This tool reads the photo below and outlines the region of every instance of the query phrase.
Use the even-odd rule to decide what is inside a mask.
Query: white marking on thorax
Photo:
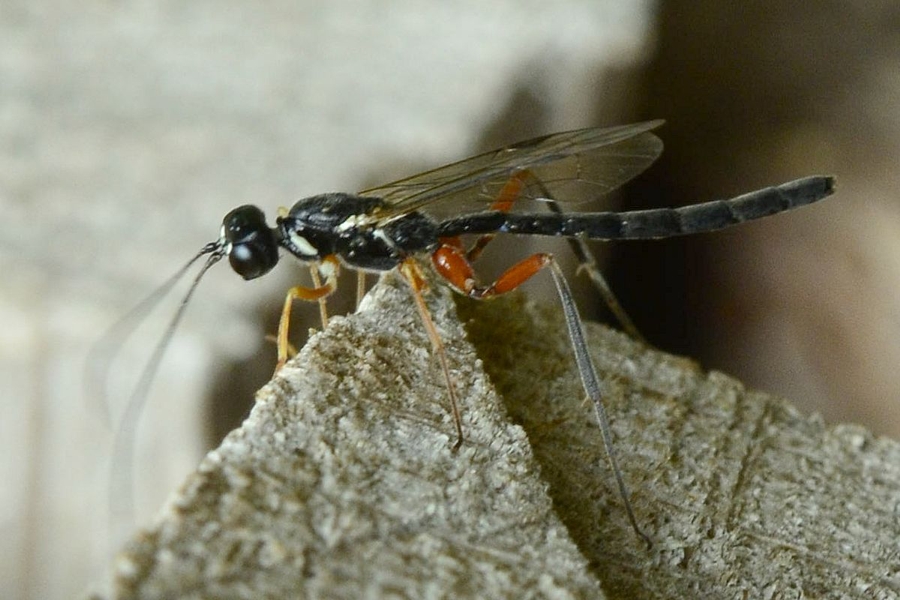
[[[293,231],[289,231],[288,235],[291,242],[304,256],[317,256],[319,252],[307,239]]]
[[[373,237],[382,241],[390,248],[397,249],[397,245],[385,232],[382,228],[377,228],[372,231]]]
[[[364,222],[366,215],[364,214],[356,214],[350,216],[343,222],[334,229],[339,232],[343,232],[357,227]]]

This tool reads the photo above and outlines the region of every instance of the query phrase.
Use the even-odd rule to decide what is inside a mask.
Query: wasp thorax
[[[247,280],[254,279],[267,273],[277,264],[279,256],[276,237],[272,229],[267,226],[264,213],[257,206],[245,205],[230,211],[223,220],[223,235],[228,251],[228,258],[233,270]]]

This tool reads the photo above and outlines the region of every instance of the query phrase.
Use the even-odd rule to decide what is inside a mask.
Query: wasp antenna
[[[117,540],[124,537],[126,527],[132,527],[134,522],[133,471],[134,450],[133,443],[140,417],[152,382],[164,354],[184,314],[192,296],[204,274],[226,254],[223,244],[216,242],[208,244],[172,277],[128,314],[120,323],[128,322],[128,327],[118,331],[117,347],[121,346],[122,342],[134,329],[136,321],[158,303],[159,301],[196,261],[205,255],[210,255],[194,279],[165,330],[153,350],[124,409],[115,432],[111,465],[110,500],[111,531]]]
[[[137,304],[127,313],[106,329],[102,336],[93,344],[87,355],[85,366],[84,386],[86,398],[95,398],[93,409],[100,414],[104,424],[108,429],[113,430],[112,413],[106,388],[111,364],[118,351],[129,338],[135,329],[171,290],[197,260],[207,254],[222,250],[222,245],[216,241],[207,244],[168,279]]]

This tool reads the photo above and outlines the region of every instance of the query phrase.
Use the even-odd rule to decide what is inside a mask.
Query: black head
[[[274,232],[266,223],[264,214],[257,206],[245,205],[237,208],[228,213],[223,220],[222,235],[232,269],[246,280],[257,278],[267,273],[277,264],[279,258],[277,238]]]

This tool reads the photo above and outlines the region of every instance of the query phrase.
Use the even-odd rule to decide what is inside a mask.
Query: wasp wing
[[[378,221],[426,208],[427,212],[439,217],[460,214],[469,210],[483,210],[486,204],[495,200],[500,190],[512,174],[522,170],[529,170],[543,185],[543,190],[533,182],[527,185],[521,196],[522,200],[541,200],[546,189],[556,201],[568,203],[584,202],[598,198],[623,184],[645,170],[662,153],[662,141],[649,131],[664,123],[658,120],[610,128],[591,128],[553,134],[522,142],[415,175],[395,182],[362,191],[361,195],[381,197],[390,205],[371,216]]]

